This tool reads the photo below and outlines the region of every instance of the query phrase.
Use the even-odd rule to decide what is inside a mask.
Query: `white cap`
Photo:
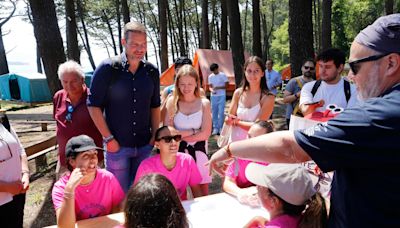
[[[250,162],[245,171],[246,176],[249,181],[257,185],[265,187],[269,189],[275,194],[288,203],[295,205],[304,205],[316,192],[310,176],[304,166],[300,164],[284,164],[272,163],[267,166]]]

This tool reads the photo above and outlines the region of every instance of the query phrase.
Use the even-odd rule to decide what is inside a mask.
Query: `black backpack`
[[[111,57],[112,76],[109,85],[109,87],[110,89],[117,80],[120,72],[122,68],[122,60],[121,55],[116,55],[118,56]],[[145,62],[143,67],[144,67],[146,71],[146,75],[151,77],[153,80],[156,85],[157,80],[159,80],[158,72],[154,66],[152,66],[152,64]]]
[[[344,91],[347,103],[348,103],[349,100],[351,96],[350,82],[346,80],[344,80]],[[318,81],[317,79],[311,91],[311,94],[314,96],[318,89],[321,84],[322,81],[319,79]]]

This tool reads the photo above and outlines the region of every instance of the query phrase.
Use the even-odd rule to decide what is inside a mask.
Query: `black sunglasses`
[[[391,53],[384,53],[386,54],[374,55],[360,59],[350,62],[349,63],[350,68],[354,75],[356,75],[360,69],[360,65],[357,64],[364,62],[375,61],[386,56],[390,54]]]
[[[311,69],[309,70],[314,70],[315,68],[316,67],[304,66],[305,71],[306,70]]]
[[[165,136],[161,137],[155,141],[158,141],[163,140],[167,143],[169,143],[173,140],[172,139],[176,141],[177,142],[181,141],[182,137],[181,135],[175,135],[173,136]]]
[[[66,118],[65,116],[66,121],[71,122],[72,120],[72,113],[74,110],[73,106],[70,104],[69,103],[67,107],[67,111]]]

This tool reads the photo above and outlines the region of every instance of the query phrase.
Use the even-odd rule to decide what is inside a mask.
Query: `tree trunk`
[[[179,7],[176,0],[174,0],[175,7],[174,7],[176,10],[176,17],[178,32],[179,48],[180,56],[186,56],[186,54],[183,31],[182,8],[183,10],[182,3],[184,1],[179,1]]]
[[[123,52],[122,39],[122,32],[121,19],[120,6],[120,2],[119,0],[115,0],[116,16],[118,32],[119,44],[119,49],[121,54]]]
[[[9,71],[7,59],[4,45],[2,37],[2,26],[9,21],[9,20],[13,15],[15,13],[16,7],[16,3],[12,1],[10,1],[13,6],[13,8],[12,10],[8,16],[4,18],[0,18],[4,20],[0,21],[0,75],[6,74],[10,72]]]
[[[168,70],[168,53],[167,28],[167,13],[168,1],[166,0],[158,0],[159,20],[160,28],[161,44],[160,51],[161,71],[164,72],[167,68]]]
[[[42,73],[43,73],[42,64],[41,58],[40,51],[37,45],[36,46],[36,60],[37,72]]]
[[[97,69],[96,68],[96,66],[91,51],[88,34],[87,32],[86,25],[84,19],[84,14],[81,0],[77,0],[77,9],[78,13],[82,26],[84,34],[84,40],[81,34],[80,35],[86,51],[93,70]]]
[[[66,24],[66,28],[67,50],[67,55],[68,59],[73,60],[74,60],[79,63],[80,63],[80,52],[78,43],[77,30],[75,11],[75,7],[74,0],[65,0],[65,8]]]
[[[274,3],[273,2],[270,4],[271,10],[271,26],[268,32],[267,21],[265,14],[263,14],[263,20],[264,28],[263,26],[264,32],[264,51],[263,60],[265,61],[269,58],[270,54],[269,52],[270,48],[270,38],[272,33],[274,29],[275,17],[275,10],[276,8]]]
[[[227,12],[227,0],[221,0],[221,50],[228,50],[228,32],[227,17],[228,19]]]
[[[394,1],[392,0],[385,0],[385,9],[386,15],[393,14],[394,10],[393,11],[394,5]]]
[[[126,23],[130,22],[130,18],[129,7],[127,1],[128,0],[121,0],[121,6],[123,17],[124,24],[128,24]]]
[[[321,49],[324,50],[331,48],[332,44],[331,34],[332,28],[331,30],[331,25],[332,5],[332,0],[323,0],[322,5],[322,24]]]
[[[289,0],[289,31],[290,53],[290,58],[292,77],[296,76],[301,75],[301,67],[302,63],[305,59],[314,57],[313,44],[313,40],[312,7],[312,0]]]
[[[41,55],[47,80],[51,94],[54,95],[57,91],[61,89],[61,85],[57,75],[58,66],[66,60],[64,52],[63,43],[56,17],[55,5],[53,0],[29,0],[30,6],[32,13],[34,32],[36,38],[37,44],[39,47]]]
[[[174,61],[176,57],[175,56],[176,52],[175,43],[175,38],[173,30],[174,26],[172,20],[171,10],[170,10],[168,6],[167,11],[168,18],[167,16],[168,22],[168,28],[170,36],[171,44],[171,49],[173,60]]]
[[[260,0],[254,0],[252,1],[253,7],[253,45],[252,47],[253,51],[253,55],[260,56],[258,57],[262,58],[261,36],[260,21]]]
[[[248,5],[248,0],[245,0],[245,4],[244,17],[244,27],[242,38],[243,36],[243,44],[245,48],[246,46],[246,41],[247,35],[246,37],[247,25],[247,21]]]
[[[201,41],[200,26],[201,28],[200,23],[199,16],[197,15],[199,15],[198,11],[198,7],[197,0],[194,0],[195,6],[196,23],[197,27],[196,25],[197,28],[196,28],[198,40],[198,46],[200,49],[201,45]]]
[[[201,44],[201,48],[208,49],[210,48],[209,34],[209,30],[208,13],[208,0],[202,0],[202,27],[201,25],[202,31],[202,36],[201,40],[202,40]]]
[[[227,6],[229,19],[230,31],[230,41],[231,45],[233,62],[234,66],[235,82],[237,88],[240,84],[242,79],[243,74],[244,54],[242,39],[241,33],[242,35],[240,19],[239,5],[238,0],[233,0],[231,1],[227,1]]]
[[[116,43],[115,41],[113,32],[111,24],[109,19],[105,10],[102,10],[102,14],[103,14],[101,17],[104,23],[106,24],[109,31],[110,36],[111,40],[112,47],[114,52],[114,55],[118,55]]]
[[[0,25],[0,75],[6,74],[9,73],[8,63],[7,61],[5,49],[2,37],[2,28]]]

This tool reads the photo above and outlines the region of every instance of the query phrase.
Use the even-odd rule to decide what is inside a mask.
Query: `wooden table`
[[[205,227],[209,228],[216,227],[228,227],[232,228],[237,227],[243,227],[249,220],[255,216],[261,216],[269,218],[269,214],[264,208],[252,208],[246,205],[241,204],[233,197],[225,193],[219,193],[213,195],[205,196],[182,202],[184,208],[187,214],[188,219],[190,223],[190,227],[197,228],[197,227],[201,228]],[[90,219],[83,220],[76,222],[76,227],[86,227],[107,228],[111,228],[119,224],[123,224],[125,220],[123,212],[113,214]],[[49,226],[54,228],[55,226]]]

